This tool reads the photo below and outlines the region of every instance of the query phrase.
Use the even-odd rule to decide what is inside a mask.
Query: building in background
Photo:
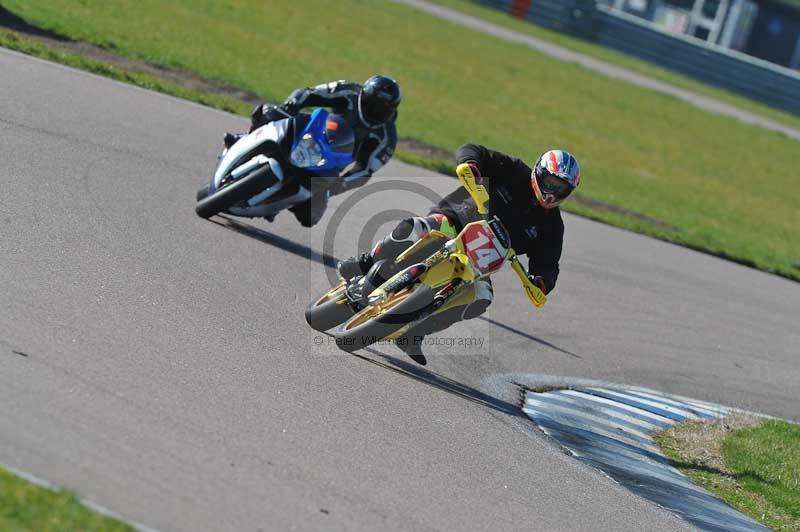
[[[800,0],[472,0],[549,29],[572,35],[604,47],[621,52],[787,112],[800,116]]]
[[[601,3],[620,11],[640,17],[671,33],[691,36],[706,42],[742,52],[789,68],[800,69],[800,0],[597,0]]]

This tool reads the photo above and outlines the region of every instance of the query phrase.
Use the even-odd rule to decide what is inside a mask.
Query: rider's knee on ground
[[[475,299],[468,305],[457,306],[446,310],[427,319],[405,334],[411,338],[418,337],[423,337],[428,334],[442,331],[460,321],[475,318],[484,313],[493,300],[493,289],[490,281],[483,279],[477,282],[475,286]]]
[[[465,320],[473,319],[485,313],[487,309],[491,302],[486,300],[478,300],[466,306],[462,314],[462,319]]]
[[[455,307],[446,310],[427,319],[406,333],[409,337],[423,337],[427,335],[445,330],[462,319],[462,313],[463,309],[460,307]]]
[[[479,280],[475,286],[475,300],[464,309],[462,313],[462,319],[472,319],[477,317],[484,313],[493,300],[493,289],[490,281],[486,280]]]

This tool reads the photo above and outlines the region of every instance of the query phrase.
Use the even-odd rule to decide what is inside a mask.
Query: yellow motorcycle
[[[338,326],[335,331],[336,345],[347,351],[354,351],[382,340],[395,340],[426,319],[454,307],[466,305],[475,301],[475,281],[495,274],[507,260],[519,277],[530,301],[536,308],[546,304],[546,295],[531,281],[511,245],[507,230],[496,216],[487,216],[489,195],[485,187],[477,181],[468,164],[462,164],[457,167],[458,178],[475,202],[477,209],[484,219],[467,224],[457,236],[451,239],[444,233],[434,230],[414,244],[396,258],[395,264],[400,264],[430,247],[435,250],[424,260],[402,269],[368,294],[366,304],[352,300],[349,295],[347,282],[343,279],[306,309],[306,319],[313,328],[322,331]]]

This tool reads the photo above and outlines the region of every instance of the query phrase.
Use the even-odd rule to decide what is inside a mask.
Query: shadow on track
[[[308,246],[282,237],[232,218],[224,214],[216,215],[221,221],[212,218],[208,221],[259,241],[279,248],[296,255],[332,268],[336,266],[338,259],[333,256],[316,251]],[[562,348],[552,343],[520,330],[486,317],[481,316],[479,319],[505,330],[575,358],[581,359],[581,356]]]
[[[519,406],[497,398],[451,379],[432,372],[419,365],[383,353],[373,348],[368,347],[361,349],[383,359],[383,361],[372,358],[356,352],[349,354],[359,359],[376,365],[429,385],[451,394],[499,412],[528,420]],[[329,333],[323,333],[329,336],[334,337]]]
[[[335,267],[338,261],[335,257],[317,252],[308,246],[285,238],[229,217],[225,215],[217,215],[223,222],[213,219],[208,219],[213,223],[262,242],[279,248],[293,254],[321,264],[327,267]]]
[[[516,334],[562,353],[566,354],[575,358],[581,359],[584,357],[559,347],[547,341],[514,328],[487,317],[479,316],[479,319]]]

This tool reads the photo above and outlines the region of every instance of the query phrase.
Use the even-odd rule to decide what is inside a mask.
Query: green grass
[[[749,428],[735,430],[712,428],[701,422],[690,422],[661,433],[657,439],[669,458],[673,460],[681,471],[701,486],[714,493],[734,507],[777,531],[800,531],[800,426],[782,421],[766,421]]]
[[[132,532],[133,528],[125,524],[90,510],[81,504],[74,494],[65,490],[53,491],[35,486],[0,468],[0,530],[11,532],[60,532],[73,531]]]
[[[470,0],[430,0],[430,1],[494,23],[524,34],[554,43],[568,49],[630,70],[661,81],[719,100],[794,128],[800,129],[800,117],[757,102],[729,91],[706,84],[631,56],[578,38],[541,27],[498,10],[485,7]],[[796,2],[800,5],[800,0],[790,0]]]
[[[595,203],[568,202],[568,210],[664,239],[733,258],[799,280],[800,240],[800,190],[797,186],[797,141],[728,118],[705,113],[677,99],[595,74],[573,64],[554,61],[523,46],[473,32],[401,5],[377,0],[340,0],[333,10],[328,0],[274,1],[266,4],[257,0],[109,0],[105,2],[61,0],[4,0],[5,7],[37,26],[79,40],[91,42],[128,57],[185,70],[255,92],[271,100],[281,100],[295,87],[339,78],[362,80],[376,72],[386,72],[400,79],[404,94],[398,126],[401,134],[451,151],[465,141],[474,141],[531,159],[549,147],[562,146],[578,154],[585,171],[579,194]],[[634,215],[597,207],[598,202],[633,211]]]
[[[15,32],[0,28],[0,46],[18,51],[23,53],[84,70],[113,79],[200,103],[209,106],[235,113],[245,114],[251,112],[251,107],[237,100],[220,95],[188,89],[180,85],[163,80],[147,74],[120,69],[106,63],[76,54],[60,51],[35,40],[22,36]]]

